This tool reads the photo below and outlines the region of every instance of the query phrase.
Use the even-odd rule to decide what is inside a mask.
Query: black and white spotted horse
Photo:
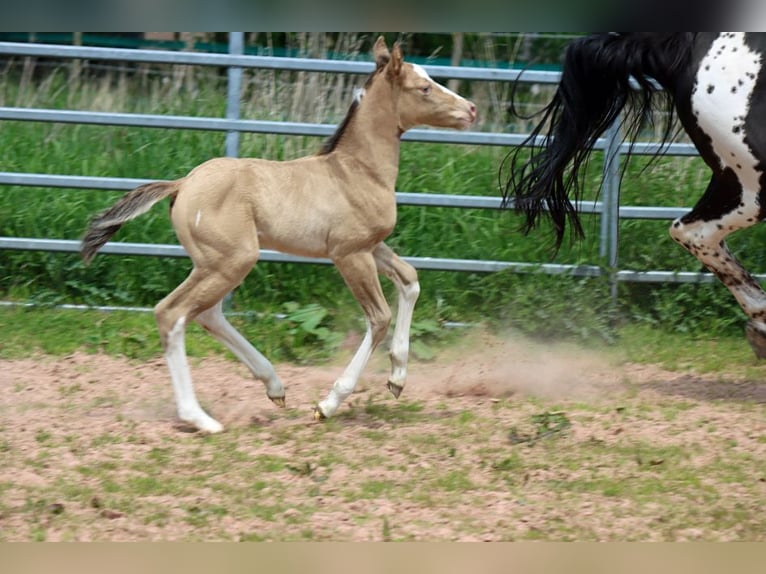
[[[549,216],[554,226],[559,247],[568,221],[575,237],[582,236],[582,228],[573,204],[580,198],[581,170],[595,141],[621,113],[626,138],[633,139],[648,113],[660,108],[679,120],[712,173],[707,189],[692,210],[672,223],[669,234],[717,276],[732,293],[748,317],[746,335],[757,357],[766,359],[766,293],[730,252],[725,242],[726,235],[761,221],[766,215],[766,141],[766,75],[764,64],[766,33],[602,33],[575,40],[567,48],[560,82],[552,101],[540,112],[540,120],[527,143],[541,135],[548,136],[542,147],[534,148],[530,160],[523,160],[521,148],[514,149],[505,160],[502,173],[508,173],[503,196],[526,215],[525,233],[534,228],[542,215]],[[664,130],[664,142],[674,134],[671,120]]]

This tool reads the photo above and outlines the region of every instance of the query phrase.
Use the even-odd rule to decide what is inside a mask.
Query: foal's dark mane
[[[359,98],[354,98],[344,118],[338,126],[335,132],[328,138],[325,141],[316,155],[327,155],[336,149],[338,145],[355,114],[360,103]],[[364,85],[365,90],[370,86],[373,80],[380,72],[382,68],[378,68],[368,77]]]
[[[508,178],[502,190],[504,204],[515,201],[515,207],[527,216],[522,230],[527,233],[536,226],[541,215],[548,215],[555,226],[556,248],[560,247],[568,220],[574,237],[581,237],[584,232],[574,205],[581,198],[583,174],[593,145],[625,108],[626,112],[621,122],[625,139],[632,141],[647,121],[652,122],[652,111],[658,109],[667,113],[667,122],[663,129],[662,142],[670,140],[674,130],[675,104],[672,93],[677,79],[690,63],[695,33],[609,33],[593,35],[576,40],[567,46],[560,83],[551,102],[535,115],[540,119],[523,144],[510,152],[503,162],[501,172],[508,170]],[[531,151],[531,158],[526,159],[527,150],[523,146],[533,143],[540,134],[547,136],[542,146]],[[522,118],[512,102],[510,110],[513,115]],[[660,90],[653,80],[668,89]],[[636,82],[638,89],[631,87],[631,79]]]

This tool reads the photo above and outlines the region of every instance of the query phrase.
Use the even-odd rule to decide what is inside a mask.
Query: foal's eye
[[[426,85],[426,86],[420,88],[420,91],[425,95],[426,95],[430,94],[431,90],[431,86],[430,85]]]

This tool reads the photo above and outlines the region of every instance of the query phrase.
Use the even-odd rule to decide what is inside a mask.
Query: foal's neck
[[[396,107],[396,90],[383,78],[377,78],[366,90],[353,117],[350,122],[342,139],[335,150],[351,157],[356,161],[364,165],[369,174],[386,186],[394,188],[398,172],[400,139],[402,133],[398,124],[398,115]]]

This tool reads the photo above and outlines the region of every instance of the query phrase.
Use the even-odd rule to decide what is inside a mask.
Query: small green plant
[[[534,433],[520,433],[516,427],[512,427],[508,434],[508,438],[511,444],[516,444],[527,443],[532,444],[542,439],[560,435],[569,428],[571,427],[571,422],[564,412],[559,411],[551,412],[547,411],[531,417],[531,421],[534,427]]]
[[[292,338],[292,347],[301,349],[310,348],[318,348],[321,352],[329,354],[336,350],[342,339],[342,335],[332,329],[328,310],[321,305],[314,303],[304,305],[294,302],[288,302],[283,305],[285,313],[283,320],[288,324],[288,332]]]
[[[382,539],[387,542],[391,540],[391,530],[389,521],[387,516],[383,516],[382,533]]]

